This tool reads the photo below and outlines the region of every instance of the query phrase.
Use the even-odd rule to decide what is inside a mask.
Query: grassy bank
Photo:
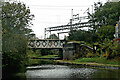
[[[92,58],[80,58],[73,61],[76,62],[89,62],[98,63],[107,64],[120,65],[120,62],[119,61],[114,59],[108,60],[106,58],[102,57],[96,57]]]
[[[107,66],[120,67],[120,61],[116,60],[117,59],[107,60],[106,58],[102,57],[103,58],[99,57],[95,57],[93,58],[81,58],[73,60],[58,60],[57,62],[65,63],[78,64],[89,65],[102,66]]]
[[[46,59],[48,60],[44,59],[32,59],[32,57],[41,58],[53,58],[57,56],[58,55],[46,55],[44,56],[33,56],[29,57],[29,60],[27,65],[29,66],[34,65],[49,64],[54,64],[55,61],[53,60]]]
[[[51,58],[58,57],[58,55],[46,55],[42,56],[38,51],[38,53],[34,53],[32,50],[31,52],[27,52],[29,53],[27,54],[28,58],[34,58],[32,57],[41,58]]]
[[[51,63],[52,64],[58,61],[61,62],[66,63],[81,64],[87,64],[94,65],[98,66],[96,65],[103,66],[116,66],[120,67],[120,60],[118,59],[112,59],[108,60],[104,57],[100,57],[86,58],[81,58],[73,60],[50,60],[36,59],[31,59],[32,57],[41,58],[54,58],[59,56],[57,55],[46,55],[42,56],[37,54],[29,54],[29,61],[28,65],[32,65],[43,64],[50,64]]]
[[[27,57],[28,57],[28,61],[27,66],[36,65],[46,64],[50,64],[54,63],[54,60],[46,60],[44,59],[45,60],[41,59],[38,58],[54,58],[59,56],[57,55],[46,55],[42,56],[40,52],[36,52],[36,53],[31,50],[29,52],[28,50]],[[33,59],[33,58],[37,58],[38,59]]]
[[[57,55],[46,55],[44,56],[39,57],[41,58],[54,58],[59,56]]]

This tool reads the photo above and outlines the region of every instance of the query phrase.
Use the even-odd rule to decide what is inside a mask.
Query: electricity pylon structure
[[[79,29],[85,27],[91,27],[93,24],[89,22],[84,22],[80,23],[70,24],[64,25],[53,27],[51,27],[45,28],[45,38],[46,40],[46,34],[47,36],[46,32],[47,34],[49,31],[50,35],[52,31],[57,31],[70,30],[74,30]],[[61,32],[58,34],[64,33],[68,33],[70,31],[66,32]]]
[[[87,16],[79,17],[79,14],[74,14],[76,15],[72,15],[72,19],[70,19],[70,22],[66,25],[64,25],[52,27],[45,28],[44,37],[46,39],[48,34],[52,35],[51,34],[51,32],[56,31],[62,31],[57,33],[59,38],[59,34],[68,33],[69,33],[69,31],[73,30],[77,30],[84,27],[90,27],[92,23],[88,22],[81,22],[82,19],[86,19],[89,17]],[[73,23],[73,21],[80,21],[77,23]],[[65,30],[69,30],[67,31],[65,33]]]
[[[51,34],[51,32],[56,31],[62,31],[57,33],[58,34],[58,38],[59,38],[59,34],[68,33],[72,30],[76,30],[86,27],[92,27],[94,24],[88,21],[89,22],[81,22],[82,19],[88,19],[88,16],[79,17],[79,14],[77,14],[73,15],[73,8],[71,12],[71,17],[70,22],[66,25],[64,25],[52,27],[45,28],[44,37],[44,39],[46,39],[48,34],[52,35]],[[89,13],[89,7],[84,13],[88,11]],[[73,21],[79,21],[77,23],[73,23]],[[69,30],[65,32],[64,33],[65,30]]]

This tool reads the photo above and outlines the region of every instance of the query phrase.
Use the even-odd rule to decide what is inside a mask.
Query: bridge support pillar
[[[59,49],[59,53],[58,55],[62,60],[63,58],[63,49]]]

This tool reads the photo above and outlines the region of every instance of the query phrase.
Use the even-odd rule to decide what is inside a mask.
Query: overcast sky
[[[73,9],[73,14],[79,14],[81,16],[85,16],[88,14],[84,13],[88,8],[90,8],[90,12],[92,12],[92,6],[90,6],[94,4],[94,2],[102,1],[100,2],[104,3],[108,0],[20,0],[20,1],[25,3],[26,5],[30,7],[31,13],[35,15],[35,19],[34,17],[35,20],[33,20],[33,24],[35,24],[30,28],[32,28],[37,37],[42,38],[44,38],[44,28],[57,26],[64,25],[68,24],[70,20],[71,16],[71,9]],[[60,35],[61,40],[63,37],[63,35]],[[56,32],[51,32],[54,33]]]

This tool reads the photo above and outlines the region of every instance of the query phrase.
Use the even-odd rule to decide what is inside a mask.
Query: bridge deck
[[[34,40],[30,40],[28,44],[28,47],[30,48],[34,48],[43,49],[45,48],[52,49],[50,48],[55,49],[63,48],[63,44],[65,44],[65,40],[61,40],[53,39],[55,40],[51,39],[32,39]]]

